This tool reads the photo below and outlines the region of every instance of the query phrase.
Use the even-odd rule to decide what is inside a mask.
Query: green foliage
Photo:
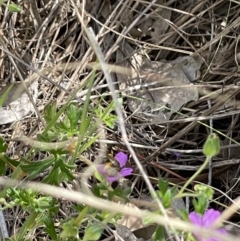
[[[214,192],[212,188],[206,185],[202,184],[197,184],[194,186],[194,190],[199,194],[203,194],[205,195],[207,199],[211,200],[213,198]]]
[[[58,240],[58,236],[54,225],[53,217],[49,215],[48,217],[47,215],[43,217],[43,222],[45,226],[44,230],[45,230],[52,239],[52,240],[56,240],[56,241]]]
[[[159,191],[157,191],[158,196],[161,200],[164,208],[169,208],[171,207],[172,199],[177,195],[178,191],[178,187],[176,186],[174,186],[170,188],[169,185],[168,181],[161,179],[159,179],[158,186]]]
[[[203,214],[207,208],[208,202],[209,199],[210,201],[213,197],[214,192],[213,189],[206,185],[200,184],[194,186],[194,190],[195,190],[197,194],[196,193],[197,198],[193,199],[193,203],[194,209],[197,213]]]
[[[20,6],[16,4],[12,3],[8,5],[8,10],[11,12],[20,12],[21,10]]]
[[[60,237],[63,239],[70,238],[68,237],[78,238],[79,228],[79,226],[75,224],[75,220],[73,219],[68,220],[70,221],[65,222],[62,226],[63,231],[61,232]]]
[[[9,95],[12,88],[13,88],[13,84],[11,84],[6,90],[5,92],[4,90],[4,92],[0,98],[0,107],[2,107],[5,101]]]
[[[0,0],[0,7],[2,5],[6,7],[7,7],[10,12],[20,12],[21,10],[20,6],[16,4],[11,2],[8,6],[5,2],[7,2],[7,0]],[[0,105],[1,107],[1,103]]]
[[[110,112],[114,110],[114,108],[112,107],[114,107],[113,103],[111,104],[110,104],[108,108],[105,111],[100,105],[95,111],[95,112],[99,119],[103,121],[106,125],[107,126],[112,129],[113,129],[117,120],[117,116],[110,113]]]
[[[83,241],[87,241],[92,240],[92,241],[99,240],[100,237],[104,229],[102,224],[100,223],[97,223],[90,225],[86,228],[85,233],[83,239]]]
[[[6,153],[5,153],[8,147],[8,145],[4,142],[2,138],[0,136],[0,175],[5,175],[6,173],[6,166],[10,167],[13,171],[19,164],[19,162],[17,160],[9,158],[7,154],[6,156]]]
[[[11,208],[15,206],[21,206],[24,210],[30,212],[28,213],[34,212],[47,214],[48,213],[53,213],[57,212],[58,208],[56,201],[52,197],[48,196],[41,196],[35,192],[36,191],[30,189],[26,190],[24,190],[13,188],[9,188],[6,194],[6,198],[8,198],[13,201],[7,202],[6,202],[4,198],[1,199],[2,207],[3,209],[7,208]]]
[[[74,174],[76,166],[74,163],[77,157],[94,143],[99,136],[94,133],[98,130],[98,125],[103,122],[108,126],[113,127],[117,118],[110,113],[113,109],[113,104],[109,105],[105,110],[99,105],[95,108],[89,109],[89,101],[86,101],[83,107],[75,104],[64,105],[59,111],[55,101],[45,107],[43,116],[46,122],[46,128],[42,133],[37,135],[37,140],[27,140],[32,148],[27,155],[18,161],[10,158],[5,154],[8,147],[0,137],[0,174],[5,175],[6,171],[6,167],[10,167],[14,172],[12,178],[24,174],[28,180],[36,179],[40,174],[45,173],[42,182],[59,186],[63,181],[68,182],[74,180]],[[53,240],[80,240],[79,235],[80,228],[85,227],[83,240],[98,240],[104,228],[101,223],[104,219],[108,219],[114,222],[121,216],[113,215],[106,211],[98,212],[96,209],[78,205],[74,207],[79,213],[77,217],[72,217],[61,221],[60,227],[55,227],[54,216],[58,210],[57,200],[51,197],[39,194],[32,190],[22,190],[5,188],[2,192],[0,201],[3,209],[18,206],[29,213],[29,216],[17,235],[18,240],[22,240],[31,229],[44,225],[44,229]],[[94,194],[104,199],[112,199],[117,196],[126,199],[130,192],[129,188],[124,189],[120,188],[112,189],[106,181],[100,178],[100,181],[92,187]],[[86,218],[86,215],[92,215],[93,219]],[[35,159],[36,156],[45,158]]]
[[[164,227],[160,226],[158,226],[152,236],[152,240],[157,241],[165,241],[165,237],[164,232],[164,230],[165,232]]]

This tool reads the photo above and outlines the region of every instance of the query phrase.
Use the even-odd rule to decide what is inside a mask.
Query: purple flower
[[[117,168],[109,166],[108,164],[100,165],[97,168],[98,172],[106,177],[107,180],[112,183],[113,182],[118,180],[119,178],[129,176],[133,171],[133,169],[128,167],[123,167],[125,166],[128,159],[128,155],[122,152],[120,152],[115,155],[115,159],[119,165],[119,170],[117,170]]]
[[[179,159],[181,155],[179,152],[174,152],[174,156],[175,155],[177,159]]]
[[[202,227],[211,228],[215,222],[220,216],[221,215],[219,211],[215,211],[214,209],[209,209],[209,210],[205,212],[203,216],[202,216],[195,212],[191,212],[189,215],[189,220],[194,224]],[[198,234],[200,233],[194,233],[194,234],[198,240],[199,241],[219,241],[219,239],[212,237],[204,237],[200,235]],[[218,228],[217,230],[219,233],[224,235],[228,233],[227,232],[224,228]]]

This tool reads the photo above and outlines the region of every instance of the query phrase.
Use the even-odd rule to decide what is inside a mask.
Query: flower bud
[[[205,143],[204,142],[203,151],[204,155],[209,156],[207,157],[212,157],[217,155],[220,151],[220,140],[218,136],[214,133],[212,134],[210,134],[207,139]]]

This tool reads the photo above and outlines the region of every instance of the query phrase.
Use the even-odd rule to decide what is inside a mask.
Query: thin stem
[[[23,240],[24,237],[26,237],[27,230],[31,230],[32,229],[36,223],[36,219],[39,217],[39,213],[37,213],[34,211],[33,211],[24,223],[20,230],[19,231],[16,236],[16,240]]]
[[[211,159],[211,156],[207,156],[205,161],[195,173],[192,177],[190,177],[184,185],[179,192],[177,196],[182,196],[182,195],[184,191],[191,182],[205,169]]]

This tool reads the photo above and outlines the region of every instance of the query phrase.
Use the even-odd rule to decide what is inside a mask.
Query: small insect
[[[110,154],[108,154],[108,161],[105,165],[105,169],[108,175],[111,176],[116,176],[119,172],[121,169],[119,162]]]

